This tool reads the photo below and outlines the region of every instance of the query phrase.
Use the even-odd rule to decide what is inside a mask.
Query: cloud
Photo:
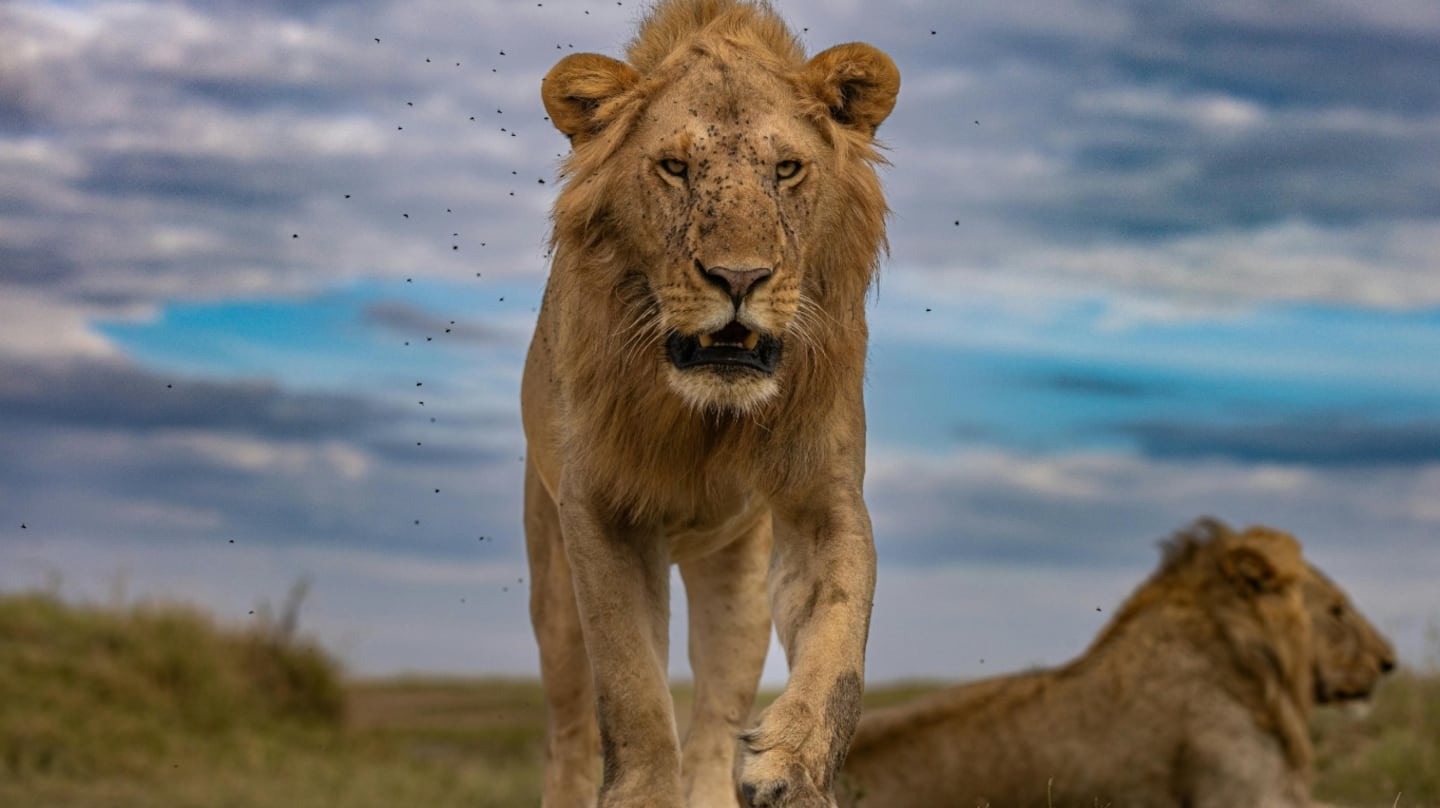
[[[437,425],[416,410],[362,394],[299,392],[265,381],[212,381],[146,371],[115,359],[0,360],[0,423],[7,425],[5,458],[0,463],[0,512],[7,523],[29,523],[36,534],[81,541],[193,540],[205,544],[236,537],[267,546],[337,546],[433,553],[457,552],[480,534],[518,536],[521,441],[517,425],[481,413],[459,413]],[[506,544],[511,559],[519,553],[517,544]]]
[[[290,393],[267,381],[238,381],[220,382],[163,376],[116,361],[32,362],[4,361],[0,363],[0,421],[15,425],[53,425],[143,433],[163,429],[207,429],[278,438],[320,438],[340,434],[350,435],[401,419],[399,411],[364,400],[342,395]]]
[[[1162,383],[1150,383],[1120,378],[1110,375],[1079,371],[1063,371],[1047,375],[1025,378],[1022,382],[1064,394],[1126,399],[1141,399],[1170,394],[1172,388]]]
[[[469,6],[455,23],[469,28],[414,26],[425,10],[380,4],[306,4],[305,13],[284,19],[292,4],[209,3],[172,6],[99,2],[82,10],[42,4],[7,5],[1,109],[7,134],[0,152],[0,232],[15,251],[5,272],[63,300],[130,305],[247,294],[290,295],[314,291],[358,277],[540,274],[547,188],[536,181],[550,176],[563,141],[545,121],[535,88],[550,57],[533,43],[545,33],[522,13],[509,18]],[[432,49],[467,65],[446,71],[419,55]],[[179,245],[169,234],[177,231],[199,236]],[[494,57],[508,44],[516,49],[506,62]]]
[[[1432,11],[1373,15],[1333,7],[1305,18],[1223,8],[1108,8],[1095,22],[1064,31],[1062,21],[1087,17],[1088,4],[1052,3],[1039,10],[1050,25],[982,4],[951,9],[916,7],[943,37],[911,37],[909,16],[880,22],[871,38],[901,42],[906,88],[882,134],[893,147],[888,183],[897,213],[891,236],[896,264],[939,277],[967,268],[1049,283],[1060,277],[1114,294],[1141,292],[1243,305],[1252,302],[1310,300],[1386,308],[1434,306],[1440,298],[1435,274],[1398,245],[1417,236],[1431,242],[1439,215],[1440,175],[1426,156],[1440,144],[1436,91],[1424,78],[1440,66],[1440,39]],[[1328,70],[1337,53],[1363,70]]]
[[[384,301],[369,304],[362,315],[368,324],[376,325],[406,336],[425,336],[444,335],[449,339],[464,343],[487,344],[508,341],[512,335],[506,333],[502,329],[476,322],[449,320],[413,305],[397,301]]]
[[[1111,565],[1138,542],[1153,541],[1201,515],[1211,514],[1239,524],[1262,522],[1293,530],[1318,547],[1349,546],[1355,536],[1381,535],[1394,544],[1430,540],[1436,521],[1420,504],[1440,496],[1440,460],[1421,464],[1361,467],[1310,465],[1230,457],[1142,457],[1114,450],[1051,454],[968,448],[937,455],[872,451],[866,487],[882,558],[895,565],[920,566],[950,563],[1030,563],[1087,567]]]
[[[50,261],[64,272],[26,281],[71,298],[140,304],[232,294],[298,294],[361,275],[541,275],[545,217],[562,140],[545,121],[535,88],[552,61],[571,50],[613,51],[628,35],[635,11],[559,2],[539,6],[209,2],[179,5],[100,3],[80,9],[36,3],[7,6],[9,37],[28,46],[6,48],[0,107],[8,152],[44,144],[44,154],[18,163],[0,160],[1,232],[28,251],[16,265]],[[1434,244],[1440,177],[1429,158],[1440,139],[1439,94],[1426,79],[1440,62],[1434,14],[1412,4],[1371,12],[1334,5],[1304,19],[1236,8],[1140,9],[1055,1],[1022,10],[1005,3],[904,5],[880,21],[862,8],[801,3],[785,9],[814,47],[864,34],[897,54],[906,77],[900,105],[882,132],[894,149],[887,181],[897,214],[892,234],[896,264],[936,273],[976,266],[1042,280],[1061,274],[1126,290],[1243,300],[1318,299],[1384,307],[1435,304],[1440,283],[1403,243]],[[182,255],[157,246],[157,222],[207,237]],[[1328,70],[1340,53],[1353,70]]]
[[[87,361],[118,357],[118,352],[110,342],[96,332],[91,323],[98,312],[95,307],[56,299],[52,296],[19,284],[9,284],[0,298],[0,362],[49,360],[78,358]]]
[[[1183,423],[1151,421],[1122,425],[1115,430],[1136,440],[1144,453],[1157,458],[1177,459],[1222,457],[1240,461],[1300,464],[1309,467],[1345,466],[1350,467],[1406,467],[1440,463],[1440,424],[1429,422],[1390,424],[1367,423],[1363,420],[1341,416],[1330,418],[1312,418],[1297,422],[1248,424]]]
[[[280,216],[299,203],[295,175],[281,166],[266,167],[249,160],[133,152],[97,160],[92,166],[87,177],[78,185],[81,190],[112,197],[148,196],[183,200],[189,203],[236,209],[262,208]]]

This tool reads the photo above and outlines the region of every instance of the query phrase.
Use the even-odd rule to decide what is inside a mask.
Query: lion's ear
[[[1226,576],[1231,580],[1254,592],[1273,592],[1279,589],[1279,579],[1278,572],[1267,556],[1253,548],[1241,546],[1228,550],[1222,560],[1222,568]]]
[[[805,69],[805,79],[811,92],[823,102],[837,122],[871,135],[893,110],[900,87],[900,74],[891,57],[864,42],[836,45],[818,54],[810,60]]]
[[[569,55],[556,64],[543,79],[541,93],[543,102],[552,123],[576,145],[602,130],[603,124],[597,119],[596,112],[604,102],[625,92],[637,83],[640,75],[627,64],[603,55],[584,53]]]
[[[1304,563],[1300,556],[1299,545],[1292,537],[1281,532],[1258,528],[1251,528],[1241,535],[1236,543],[1226,549],[1221,560],[1222,571],[1231,580],[1256,593],[1269,593],[1279,591],[1296,579]]]

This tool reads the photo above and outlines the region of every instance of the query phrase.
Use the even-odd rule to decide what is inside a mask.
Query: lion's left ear
[[[1251,528],[1241,535],[1236,542],[1225,550],[1220,562],[1223,573],[1231,580],[1256,593],[1271,593],[1279,591],[1294,581],[1302,564],[1298,542],[1287,534],[1262,528]]]
[[[891,57],[864,42],[836,45],[818,54],[809,61],[804,70],[804,79],[810,91],[823,102],[836,122],[872,135],[893,109],[900,88],[900,74]]]
[[[1276,568],[1264,554],[1252,548],[1242,546],[1228,550],[1222,560],[1222,570],[1229,579],[1254,592],[1273,592],[1279,589],[1279,577]]]

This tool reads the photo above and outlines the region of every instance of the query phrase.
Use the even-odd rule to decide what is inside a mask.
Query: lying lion
[[[863,500],[865,297],[883,247],[886,207],[876,172],[875,131],[893,108],[901,79],[891,59],[866,44],[839,45],[810,58],[768,3],[730,0],[663,0],[646,18],[622,61],[591,53],[566,56],[545,77],[541,95],[551,120],[573,145],[553,214],[553,263],[522,381],[522,412],[527,444],[525,519],[532,582],[531,607],[547,707],[544,805],[604,806],[737,806],[826,806],[859,713],[876,563],[870,523]],[[667,687],[670,565],[678,563],[690,606],[689,656],[696,683],[693,718],[682,747]],[[745,727],[769,643],[771,615],[790,664],[789,686],[752,727]],[[735,783],[737,738],[744,730],[745,757]]]
[[[1311,750],[1306,721],[1312,703],[1364,697],[1394,664],[1393,649],[1329,579],[1302,560],[1298,543],[1287,534],[1257,526],[1237,534],[1218,522],[1205,519],[1167,544],[1160,569],[1132,595],[1084,656],[1060,668],[987,680],[934,693],[902,706],[865,714],[842,773],[847,805],[878,808],[1023,807],[1088,808],[1092,806],[1258,808],[1310,806]]]

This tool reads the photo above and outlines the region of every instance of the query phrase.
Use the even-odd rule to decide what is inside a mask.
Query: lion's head
[[[863,329],[857,317],[884,241],[885,202],[873,166],[879,161],[872,135],[894,106],[900,74],[888,56],[865,44],[839,45],[806,60],[803,49],[769,5],[710,0],[674,0],[660,4],[643,23],[623,62],[596,54],[574,54],[558,62],[545,78],[541,95],[553,123],[573,144],[554,214],[556,263],[585,261],[592,293],[615,301],[614,322],[590,324],[609,328],[617,362],[658,365],[668,386],[693,406],[702,410],[753,411],[784,388],[804,358],[834,357],[829,338],[836,328]]]
[[[1295,759],[1307,759],[1309,747],[1303,738],[1303,725],[1298,723],[1313,702],[1325,703],[1366,697],[1383,674],[1395,668],[1394,653],[1388,641],[1353,606],[1343,591],[1321,571],[1300,558],[1300,544],[1286,532],[1256,525],[1237,532],[1215,519],[1202,519],[1168,543],[1161,575],[1193,570],[1197,581],[1211,592],[1200,599],[1220,627],[1237,659],[1260,681],[1268,681],[1265,706],[1256,712],[1263,721],[1274,721]]]
[[[1302,582],[1302,592],[1311,620],[1315,640],[1314,679],[1316,700],[1319,704],[1367,698],[1381,677],[1395,668],[1395,653],[1389,641],[1357,610],[1343,591],[1322,572],[1311,565]]]
[[[1214,660],[1224,660],[1237,675],[1232,683],[1238,696],[1246,702],[1257,725],[1279,738],[1294,769],[1306,770],[1312,757],[1306,721],[1313,702],[1315,638],[1301,585],[1311,570],[1302,557],[1300,543],[1291,535],[1268,527],[1253,526],[1237,532],[1216,519],[1202,519],[1164,544],[1161,568],[1133,594],[1095,644],[1101,645],[1129,632],[1127,625],[1149,614],[1189,625],[1183,631]]]

